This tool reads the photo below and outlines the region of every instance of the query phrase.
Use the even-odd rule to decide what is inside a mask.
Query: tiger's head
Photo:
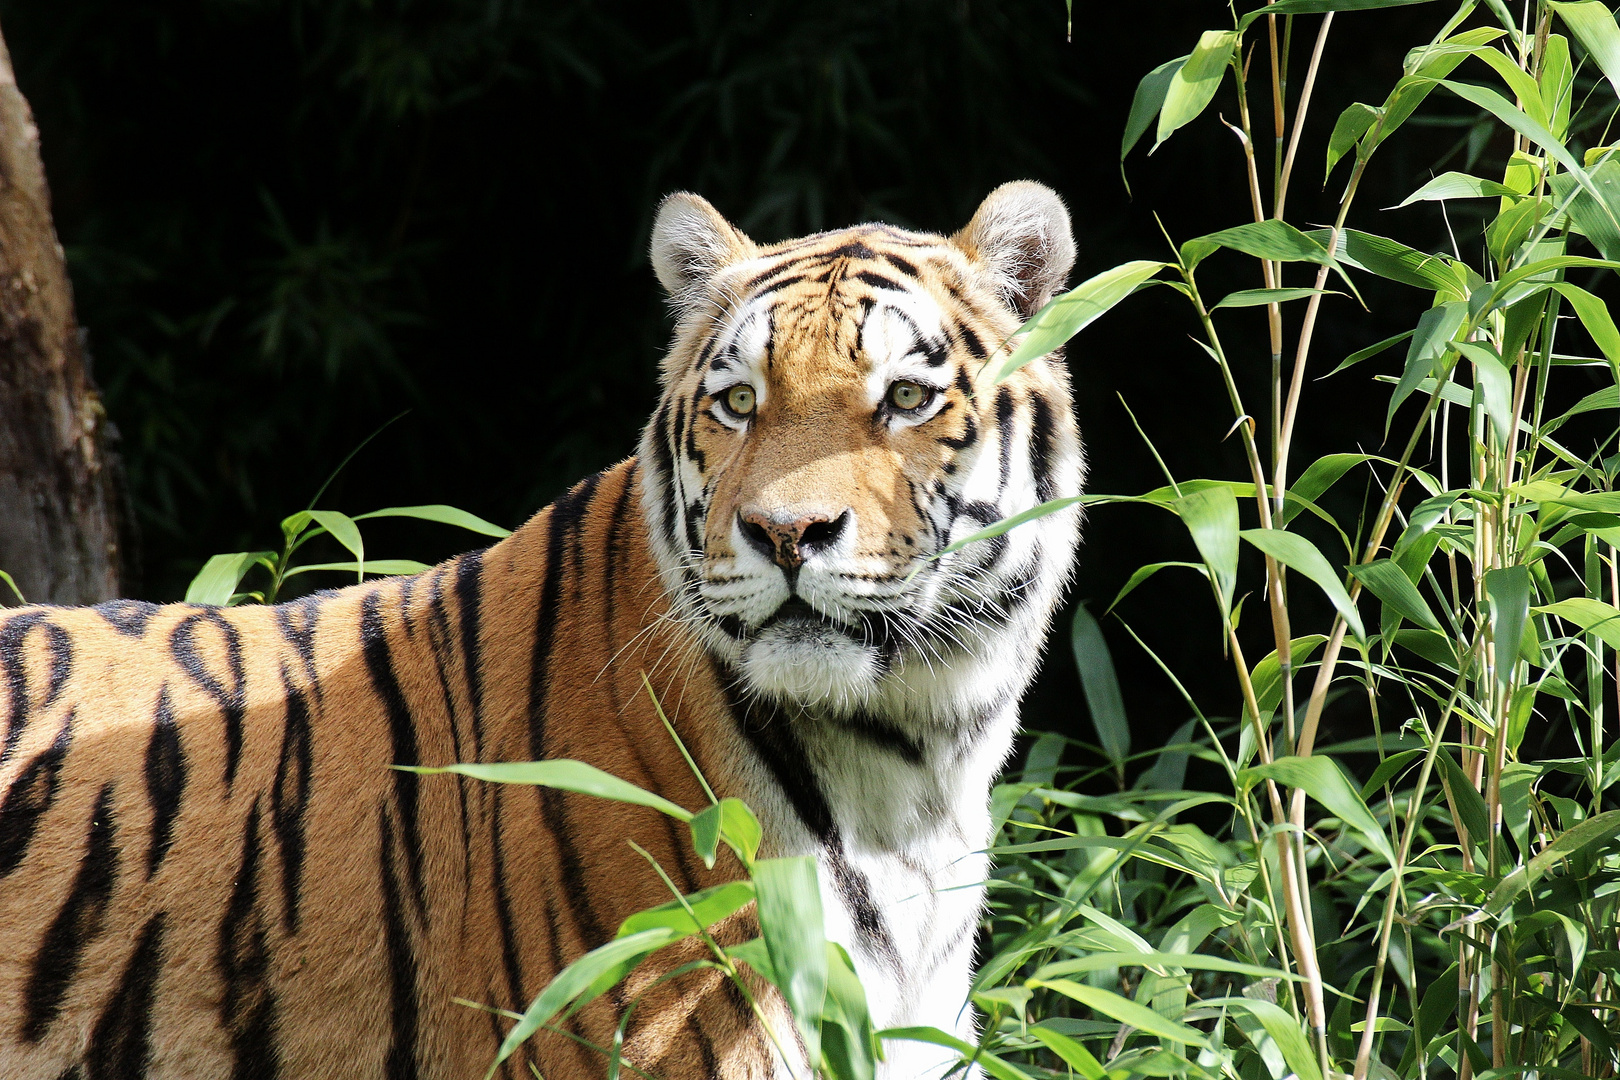
[[[1079,493],[1084,465],[1062,360],[1037,360],[996,386],[992,352],[1063,285],[1075,258],[1069,216],[1058,196],[1039,184],[1017,181],[992,191],[965,228],[949,238],[870,224],[765,246],[754,243],[700,197],[682,192],[663,201],[652,234],[651,259],[679,321],[662,369],[663,396],[641,444],[645,517],[674,610],[750,692],[805,707],[923,717],[979,715],[1026,684],[1077,547],[1079,512],[1064,511],[935,559],[951,542],[1044,501]]]

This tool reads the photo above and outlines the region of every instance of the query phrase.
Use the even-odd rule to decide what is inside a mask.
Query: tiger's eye
[[[750,416],[755,410],[755,393],[752,387],[746,384],[739,384],[730,388],[725,394],[724,403],[727,409],[733,414],[740,417]]]
[[[934,392],[931,388],[910,380],[899,380],[892,384],[887,395],[890,404],[899,409],[913,412],[931,400]]]

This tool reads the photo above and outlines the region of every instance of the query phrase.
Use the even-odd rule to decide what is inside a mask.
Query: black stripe
[[[803,824],[824,843],[835,831],[831,810],[811,768],[805,747],[793,730],[790,720],[773,704],[761,701],[751,695],[739,697],[736,678],[723,672],[721,680],[731,714],[738,727],[756,754],[775,778]]]
[[[501,938],[502,959],[507,981],[509,1000],[508,1008],[516,1012],[524,1009],[529,999],[524,993],[505,865],[503,829],[501,817],[502,795],[503,785],[495,785],[492,795],[493,802],[492,825],[492,880],[497,920]],[[559,964],[554,970],[562,970]]]
[[[588,478],[552,505],[547,524],[547,547],[544,580],[537,615],[534,650],[531,665],[530,700],[530,751],[533,760],[543,760],[547,757],[546,738],[550,667],[559,614],[559,601],[566,572],[565,557],[570,544],[577,543],[577,536],[601,478],[601,473]],[[573,844],[562,793],[550,788],[536,788],[542,814],[557,848],[563,888],[575,925],[579,927],[589,949],[605,942],[609,935],[599,921],[589,895],[577,849]]]
[[[999,478],[998,495],[1005,492],[1011,478],[1011,454],[1014,419],[1014,404],[1009,387],[1003,385],[998,389],[994,403],[999,449]]]
[[[913,277],[919,277],[919,270],[916,264],[890,252],[884,251],[882,255],[884,259],[901,272]]]
[[[838,725],[860,736],[873,744],[897,755],[912,765],[921,765],[924,759],[924,747],[918,739],[887,720],[863,711],[835,721]]]
[[[447,659],[455,653],[451,640],[448,615],[444,600],[444,579],[451,569],[442,563],[426,575],[429,592],[427,627],[428,643],[438,682],[447,727],[451,737],[453,760],[459,762],[468,760],[464,753],[462,728],[446,665]],[[470,853],[472,846],[467,795],[472,782],[465,777],[453,777],[464,850]],[[470,898],[472,886],[469,863],[465,863],[463,876],[464,896]]]
[[[91,816],[86,847],[72,886],[33,959],[32,969],[25,992],[25,1009],[20,1034],[24,1042],[39,1042],[60,1012],[63,999],[77,973],[84,949],[102,930],[107,907],[118,876],[119,851],[115,843],[116,825],[112,812],[112,784],[102,787]]]
[[[128,599],[115,599],[94,606],[93,610],[120,633],[132,637],[139,637],[144,635],[149,618],[160,609],[158,604]]]
[[[320,605],[313,596],[299,601],[276,606],[274,610],[277,625],[285,639],[292,645],[302,664],[306,678],[319,696],[319,681],[315,662],[314,641]]]
[[[482,551],[472,551],[461,557],[456,564],[454,589],[457,600],[463,670],[471,712],[475,760],[482,760],[483,731],[482,720],[483,699],[480,642]]]
[[[0,766],[9,761],[34,711],[29,676],[25,666],[24,647],[28,634],[36,628],[44,628],[47,636],[47,646],[51,654],[49,674],[44,697],[37,709],[42,710],[52,705],[60,694],[71,672],[73,656],[71,643],[66,632],[60,627],[47,621],[47,612],[32,611],[9,618],[0,624],[0,666],[7,684],[11,708],[5,739],[0,746]]]
[[[605,636],[610,643],[613,639],[613,630],[616,617],[616,582],[624,549],[623,540],[630,501],[634,485],[635,468],[633,461],[626,473],[620,493],[613,505],[606,527],[607,546],[604,561],[603,577],[600,588],[604,606],[603,623]]]
[[[1056,445],[1056,435],[1051,408],[1043,395],[1032,394],[1031,457],[1038,499],[1042,502],[1050,501],[1056,495],[1052,472],[1058,452]]]
[[[168,689],[166,685],[161,688],[154,712],[153,726],[144,766],[144,772],[149,802],[152,808],[151,839],[147,863],[147,880],[154,876],[172,844],[174,827],[179,814],[186,781],[187,769]]]
[[[379,871],[383,897],[385,932],[390,982],[392,1040],[385,1064],[385,1074],[389,1080],[414,1080],[418,1075],[417,1049],[418,1009],[416,975],[418,966],[405,920],[393,861],[394,837],[386,808],[379,807]]]
[[[271,961],[265,920],[259,910],[258,866],[260,849],[259,826],[259,804],[256,798],[244,822],[241,858],[232,894],[221,922],[216,960],[224,986],[220,1005],[222,1022],[234,1056],[231,1080],[273,1080],[279,1072],[278,1050],[275,1041],[276,1005],[270,978]]]
[[[888,929],[871,898],[870,883],[863,873],[849,864],[841,843],[831,843],[826,848],[826,863],[831,873],[834,886],[849,911],[859,942],[869,954],[882,958],[898,971],[902,969],[902,962]]]
[[[33,759],[12,782],[0,800],[0,878],[7,876],[21,864],[40,820],[53,804],[58,788],[61,770],[70,744],[74,714],[70,711],[53,744]]]
[[[898,291],[904,291],[904,286],[899,282],[883,274],[868,270],[863,270],[853,275],[854,278],[872,287],[877,288]]]
[[[283,897],[283,921],[288,934],[299,930],[302,874],[306,847],[304,819],[311,793],[313,753],[309,703],[303,692],[293,685],[288,670],[283,666],[281,673],[284,688],[286,708],[282,740],[270,796],[270,820],[281,854]]]
[[[964,344],[974,359],[983,360],[987,354],[987,349],[979,335],[970,327],[965,324],[958,324],[956,328],[962,339]]]
[[[373,590],[362,599],[361,628],[362,649],[374,691],[384,704],[389,723],[392,764],[417,766],[420,762],[413,720],[394,669],[385,625],[378,609],[380,592]],[[419,777],[414,773],[396,768],[393,772],[395,794],[400,816],[400,826],[413,902],[420,915],[425,913],[426,894],[424,884],[423,857],[418,818]]]
[[[703,1065],[702,1076],[717,1078],[722,1076],[720,1065],[712,1040],[705,1028],[699,1021],[694,1011],[688,1014],[686,1028],[692,1039],[696,1042]]]
[[[224,719],[226,752],[224,779],[227,790],[231,787],[239,763],[242,745],[242,729],[245,710],[245,680],[240,637],[237,628],[216,611],[209,609],[187,617],[175,628],[170,639],[171,652],[179,666],[220,708]],[[205,622],[219,626],[224,638],[228,671],[231,684],[228,688],[211,674],[196,648],[196,626]]]
[[[963,434],[959,437],[942,436],[937,440],[942,444],[960,452],[969,448],[978,440],[979,430],[978,424],[971,412],[963,412],[964,428]]]
[[[136,1080],[145,1075],[151,1056],[152,1011],[156,1002],[155,988],[163,961],[164,913],[159,913],[148,920],[141,932],[134,951],[117,988],[96,1022],[84,1058],[88,1080]]]

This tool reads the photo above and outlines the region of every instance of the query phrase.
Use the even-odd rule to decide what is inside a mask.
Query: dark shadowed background
[[[1215,115],[1234,116],[1230,92],[1150,158],[1138,147],[1120,178],[1119,139],[1137,79],[1231,20],[1223,3],[1076,4],[1073,42],[1066,42],[1062,0],[910,0],[611,3],[494,0],[3,0],[0,14],[22,89],[33,103],[82,324],[127,467],[141,540],[128,590],[147,599],[176,600],[208,554],[273,546],[279,518],[304,506],[330,469],[387,418],[410,411],[356,457],[322,502],[351,513],[402,503],[448,502],[513,527],[580,477],[629,454],[655,398],[654,368],[671,327],[643,251],[656,199],[675,189],[699,191],[760,241],[872,219],[938,232],[958,229],[994,184],[1027,176],[1055,187],[1073,209],[1081,279],[1127,259],[1164,257],[1155,210],[1178,241],[1248,219],[1239,143]],[[1181,298],[1162,288],[1138,295],[1081,335],[1069,349],[1095,492],[1138,493],[1163,482],[1119,401],[1124,397],[1177,476],[1246,477],[1215,368],[1186,335],[1196,328]],[[1452,9],[1441,4],[1337,18],[1289,203],[1297,220],[1329,222],[1345,172],[1322,192],[1323,147],[1334,118],[1351,100],[1382,101],[1408,47],[1427,40]],[[1382,213],[1441,168],[1498,169],[1506,150],[1457,99],[1436,95],[1376,158],[1350,224],[1438,248],[1451,246],[1435,204]],[[1235,710],[1230,670],[1217,651],[1213,605],[1163,574],[1121,608],[1211,712]],[[1100,611],[1138,564],[1193,556],[1183,527],[1162,510],[1108,506],[1092,512],[1074,596]],[[1295,472],[1324,452],[1379,447],[1386,392],[1369,378],[1398,364],[1398,351],[1309,388]],[[1349,352],[1411,326],[1425,297],[1366,279],[1371,314],[1338,296],[1324,304],[1312,369],[1323,374]],[[1181,698],[1115,622],[1105,622],[1140,747],[1159,743],[1188,716]],[[1090,737],[1066,645],[1066,616],[1026,719]],[[367,552],[433,561],[467,545],[467,534],[432,526],[376,526]],[[1225,330],[1255,413],[1269,369],[1262,308],[1233,314]],[[1206,295],[1260,286],[1247,260],[1208,263]],[[1330,508],[1352,522],[1364,492],[1347,483],[1329,495]],[[1318,20],[1298,19],[1293,58],[1301,75]],[[1477,251],[1477,225],[1452,218],[1459,244]]]

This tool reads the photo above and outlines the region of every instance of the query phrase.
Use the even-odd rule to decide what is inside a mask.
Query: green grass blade
[[[399,769],[424,775],[453,774],[490,782],[539,786],[652,808],[684,822],[689,822],[694,814],[664,798],[585,763],[568,758],[542,761],[495,763],[466,763],[437,767],[415,766],[394,766]]]
[[[827,953],[822,906],[815,859],[808,856],[759,860],[755,865],[754,878],[758,896],[758,920],[777,980],[776,985],[796,1019],[809,1061],[820,1061],[820,1020],[828,986]]]
[[[1131,735],[1113,662],[1099,624],[1082,603],[1076,607],[1071,629],[1071,647],[1080,676],[1082,688],[1099,741],[1110,761],[1119,769],[1130,754]]]
[[[1050,301],[1025,323],[1018,333],[1022,336],[1020,342],[995,375],[994,381],[999,384],[1027,364],[1046,355],[1065,343],[1086,326],[1110,310],[1138,287],[1168,264],[1140,260],[1122,264],[1096,275]]]
[[[355,521],[386,517],[405,517],[450,525],[483,535],[499,538],[510,536],[512,532],[459,508],[442,504],[428,504],[413,506],[385,508],[354,516]]]

